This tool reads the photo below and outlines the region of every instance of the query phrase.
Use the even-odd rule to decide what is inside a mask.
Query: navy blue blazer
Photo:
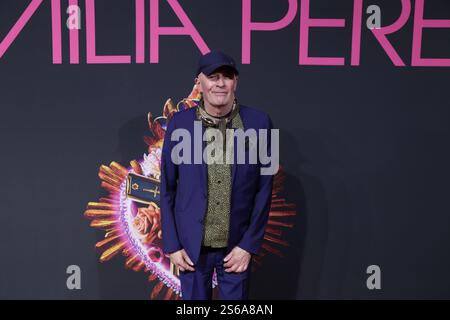
[[[203,237],[204,220],[207,209],[207,194],[208,190],[207,177],[207,164],[202,160],[202,164],[194,164],[194,122],[196,118],[196,106],[175,113],[167,126],[162,150],[161,163],[161,217],[163,248],[165,253],[171,253],[184,248],[194,264],[198,261]],[[272,195],[273,175],[260,175],[260,168],[264,167],[258,157],[257,164],[236,164],[237,144],[234,144],[234,164],[232,164],[232,182],[229,232],[227,253],[237,246],[253,254],[258,254],[263,239],[268,218]],[[172,132],[178,128],[183,128],[189,131],[191,135],[191,151],[192,159],[191,164],[174,164],[171,160],[172,148],[179,142],[170,140]],[[239,113],[245,130],[250,128],[257,129],[272,129],[272,123],[270,117],[264,112],[241,104]],[[270,156],[270,130],[268,136],[268,153]],[[202,137],[205,130],[202,125]],[[203,149],[207,143],[202,142]]]

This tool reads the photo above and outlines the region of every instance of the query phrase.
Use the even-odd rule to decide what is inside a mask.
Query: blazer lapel
[[[231,182],[232,187],[234,187],[236,172],[237,172],[239,167],[237,164],[237,150],[238,150],[236,142],[233,136],[233,151],[234,149],[233,157],[234,161],[233,161],[231,173],[232,175],[232,184]],[[241,129],[245,130],[245,125],[244,120],[242,114],[242,110],[240,107],[239,112],[239,116],[241,120],[243,128]],[[232,127],[235,129],[237,128]]]
[[[237,143],[236,145],[235,140],[233,137],[233,147],[234,151],[233,158],[234,160],[232,165],[231,166],[232,182],[231,184],[233,188],[235,180],[236,172],[238,169],[238,167],[236,163],[237,157]]]
[[[201,121],[197,119],[197,110],[194,110],[193,115],[193,130],[191,131],[195,134],[193,134],[192,147],[193,152],[195,152],[195,139],[201,139],[201,151],[200,160],[201,160],[200,164],[198,164],[194,165],[194,168],[197,168],[200,179],[200,182],[202,189],[204,195],[207,196],[207,182],[208,184],[207,177],[208,179],[207,172],[207,165],[203,158],[203,153],[205,149],[206,145],[206,141],[203,140],[205,129],[203,125],[201,125],[201,137],[197,137],[195,133],[195,121]],[[195,109],[199,107],[197,106],[196,105]]]
[[[199,167],[201,179],[202,183],[201,183],[203,190],[204,195],[207,196],[207,186],[208,182],[207,165],[203,158],[203,154],[206,146],[206,141],[203,140],[204,135],[205,131],[205,126],[204,128],[202,124],[202,134],[201,138],[202,142],[202,151],[201,164]]]

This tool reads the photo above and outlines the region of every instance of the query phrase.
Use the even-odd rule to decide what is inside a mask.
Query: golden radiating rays
[[[120,235],[108,237],[105,239],[96,243],[95,247],[98,249],[102,248],[102,247],[111,243],[116,240],[120,240],[118,239],[124,234],[120,234]]]
[[[125,267],[128,269],[131,269],[135,263],[137,263],[139,260],[139,254],[134,254],[136,255],[131,256],[126,259]],[[155,276],[156,278],[156,275]]]
[[[100,260],[102,262],[108,261],[115,256],[127,245],[127,241],[120,241],[104,251],[101,255]]]
[[[93,220],[90,225],[92,227],[96,228],[107,229],[113,227],[119,223],[120,222],[115,219],[108,220],[104,219],[102,220]]]
[[[142,175],[142,169],[140,165],[137,160],[134,160],[130,161],[130,164],[133,170],[136,174],[138,174]]]
[[[129,170],[113,160],[109,165],[101,165],[98,174],[101,181],[101,187],[109,192],[109,196],[100,198],[98,202],[89,202],[83,216],[91,220],[90,226],[105,231],[104,239],[95,244],[95,248],[100,251],[100,262],[107,262],[120,253],[125,257],[125,268],[138,272],[142,271],[150,273],[147,280],[154,285],[150,295],[150,299],[177,300],[181,299],[179,294],[159,280],[158,276],[149,270],[140,256],[133,248],[132,242],[123,231],[122,223],[120,219],[119,204],[120,188],[127,178]],[[283,233],[286,229],[293,228],[293,223],[288,221],[297,214],[295,205],[278,196],[283,190],[285,176],[281,167],[279,171],[274,177],[274,183],[272,191],[272,202],[263,241],[259,255],[252,258],[252,272],[261,265],[263,258],[268,254],[284,257],[280,247],[288,247],[289,243],[283,239]],[[195,84],[190,95],[175,105],[170,98],[165,102],[162,117],[154,118],[150,112],[147,119],[151,136],[144,136],[144,142],[148,145],[149,151],[156,148],[162,148],[165,132],[159,120],[170,121],[174,113],[182,109],[181,105],[188,108],[195,107],[201,94]],[[143,175],[143,171],[139,161],[133,160],[129,162],[133,173]],[[157,232],[146,240],[152,243],[156,238]],[[159,167],[156,165],[156,178],[160,175]],[[214,290],[214,296],[217,296],[217,286]],[[155,209],[159,209],[156,204],[152,203]],[[155,220],[152,225],[155,227]],[[156,221],[159,226],[160,221]]]
[[[111,162],[110,166],[101,165],[98,174],[101,180],[101,185],[110,192],[109,198],[101,198],[99,202],[89,202],[84,213],[84,216],[92,220],[89,226],[100,229],[105,230],[105,239],[96,243],[95,248],[102,250],[100,261],[103,262],[108,261],[118,254],[127,245],[127,241],[122,239],[123,234],[121,233],[119,215],[119,203],[116,199],[120,190],[120,186],[126,178],[128,170],[116,162]]]
[[[122,231],[122,227],[119,215],[119,197],[120,187],[126,179],[128,174],[128,170],[116,162],[111,162],[110,166],[101,165],[99,172],[99,177],[101,180],[101,186],[110,192],[109,197],[102,197],[99,202],[89,202],[85,211],[84,216],[92,220],[90,226],[105,231],[105,238],[96,243],[95,247],[101,251],[99,260],[103,263],[110,260],[121,252],[126,258],[125,267],[136,272],[142,271],[149,272],[140,256],[132,250],[131,242]],[[165,286],[156,276],[152,274],[151,282],[158,281],[151,292],[151,299],[160,298],[169,300],[172,299],[179,299],[178,295],[170,288]],[[131,160],[130,165],[134,172],[138,174],[142,174],[142,169],[137,160]],[[152,236],[151,240],[155,239]]]
[[[278,194],[283,191],[283,188],[285,177],[283,169],[280,165],[280,169],[274,177],[274,180],[272,192],[272,198],[268,222],[265,231],[263,243],[262,242],[260,255],[252,257],[254,262],[252,269],[254,271],[261,263],[262,258],[268,254],[268,253],[276,255],[280,257],[284,257],[283,252],[276,247],[279,246],[288,247],[289,243],[282,239],[283,231],[281,228],[292,228],[294,224],[284,220],[297,215],[295,204],[289,203],[283,198],[279,198]]]

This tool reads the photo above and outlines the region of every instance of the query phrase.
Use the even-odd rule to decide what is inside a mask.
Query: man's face
[[[207,76],[201,72],[196,80],[196,83],[199,84],[199,89],[201,93],[202,91],[204,101],[215,107],[223,107],[233,102],[235,97],[235,91],[237,86],[238,78],[239,77],[234,74],[233,70],[225,66],[217,69],[211,74]]]

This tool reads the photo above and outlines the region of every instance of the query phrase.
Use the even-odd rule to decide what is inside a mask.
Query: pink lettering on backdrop
[[[204,54],[210,51],[207,45],[197,30],[180,5],[177,0],[167,0],[167,1],[183,25],[183,27],[163,27],[159,26],[159,0],[150,0],[150,43],[151,47],[150,52],[150,63],[159,63],[159,35],[189,35],[200,50],[202,54]]]
[[[242,5],[242,64],[249,64],[251,59],[251,31],[268,31],[279,30],[284,28],[290,24],[294,19],[296,15],[297,11],[297,0],[289,0],[288,7],[288,11],[282,19],[275,22],[252,22],[251,17],[251,8],[252,0],[243,0]]]
[[[32,0],[31,2],[5,37],[0,43],[0,58],[2,57],[11,44],[16,38],[21,31],[41,4],[43,0]]]
[[[62,46],[61,25],[61,17],[60,13],[61,11],[60,0],[52,0],[51,3],[52,28],[52,48],[53,64],[62,64]]]
[[[136,0],[135,8],[136,12],[136,55],[135,59],[136,63],[144,63],[145,61],[145,19],[144,0]]]
[[[345,19],[313,19],[309,17],[310,5],[310,0],[301,0],[300,35],[300,45],[299,64],[308,65],[344,65],[345,62],[344,58],[325,57],[309,57],[308,53],[309,43],[309,27],[345,27]]]
[[[131,63],[131,55],[120,55],[100,56],[96,54],[96,47],[95,14],[95,7],[94,0],[86,0],[86,31],[87,37],[86,41],[87,57],[87,63],[89,64],[93,63],[98,64],[106,63],[117,64],[127,64]]]
[[[252,6],[257,4],[249,0],[242,0],[242,64],[249,64],[251,60],[251,35],[253,31],[272,31],[284,29],[293,22],[296,16],[298,7],[298,1],[301,1],[299,61],[299,65],[345,65],[344,57],[312,57],[308,56],[309,38],[309,29],[315,27],[345,27],[347,21],[343,19],[316,19],[310,18],[310,8],[311,0],[287,0],[288,8],[287,13],[280,20],[272,22],[252,22],[251,12]],[[135,63],[145,63],[146,34],[145,29],[145,5],[148,1],[150,5],[150,63],[159,63],[159,36],[164,35],[189,35],[203,54],[209,52],[209,48],[177,0],[166,0],[183,25],[179,27],[163,27],[159,25],[159,0],[135,0],[135,26],[136,30]],[[450,20],[438,19],[424,19],[424,12],[425,0],[416,0],[415,4],[412,39],[411,66],[450,67],[450,58],[421,58],[423,30],[427,28],[445,28],[450,29]],[[54,64],[62,64],[62,32],[67,20],[60,15],[66,11],[64,6],[69,5],[68,18],[78,13],[69,6],[78,6],[79,0],[53,0],[46,2],[51,4],[52,55]],[[86,24],[84,30],[86,37],[87,63],[131,63],[131,55],[101,56],[96,54],[95,11],[95,0],[85,0]],[[406,24],[412,12],[410,0],[400,0],[401,10],[399,17],[393,24],[377,29],[371,29],[372,33],[395,66],[405,66],[404,62],[388,39],[388,36],[401,30]],[[0,38],[0,57],[1,59],[44,1],[40,0],[30,0],[27,6],[3,39]],[[351,48],[351,66],[360,66],[361,42],[361,34],[364,27],[364,0],[353,0],[353,18]],[[75,28],[68,31],[69,42],[70,64],[79,64],[79,39],[80,31]]]
[[[450,20],[437,20],[425,19],[423,18],[424,12],[424,0],[416,0],[415,6],[414,23],[413,41],[412,52],[412,66],[443,66],[450,67],[450,59],[421,58],[422,34],[424,28],[450,28]]]
[[[401,29],[407,22],[410,15],[411,9],[411,5],[410,0],[401,0],[402,5],[402,9],[401,14],[398,20],[389,26],[383,27],[379,29],[373,29],[371,30],[374,35],[385,51],[396,67],[397,66],[405,66],[405,64],[387,38],[386,35],[394,33]]]
[[[352,36],[351,62],[351,66],[359,66],[360,64],[361,39],[362,18],[363,4],[363,0],[355,0],[354,3],[353,19]]]
[[[69,32],[70,53],[70,64],[79,64],[79,30],[77,29],[70,29]],[[69,0],[69,5],[79,6],[78,5],[78,0]],[[93,30],[94,34],[94,43],[95,41],[95,29]],[[95,51],[95,42],[94,44],[94,53]],[[88,32],[87,29],[86,32]]]

